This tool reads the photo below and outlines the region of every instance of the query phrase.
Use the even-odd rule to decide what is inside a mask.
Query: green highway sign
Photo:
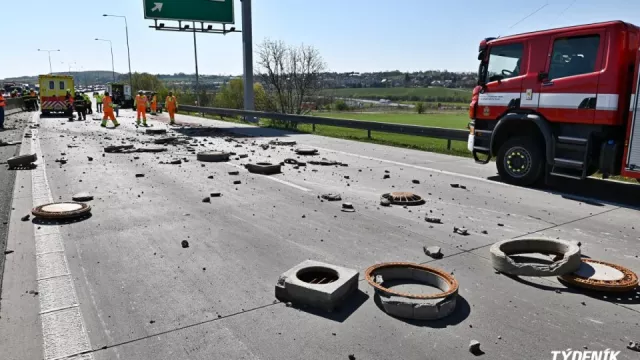
[[[212,23],[234,24],[234,0],[143,0],[144,4],[144,11],[145,19],[152,19],[192,21]]]

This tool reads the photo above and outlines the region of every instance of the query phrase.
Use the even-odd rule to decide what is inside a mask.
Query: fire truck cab
[[[531,185],[551,175],[581,180],[599,171],[605,176],[620,175],[640,179],[640,118],[636,119],[640,105],[635,94],[639,87],[640,41],[640,28],[620,21],[608,22],[533,32],[498,38],[488,38],[480,42],[478,59],[480,63],[478,74],[478,86],[474,89],[469,111],[471,120],[468,147],[477,162],[487,164],[494,156],[499,174],[504,181],[518,185]]]

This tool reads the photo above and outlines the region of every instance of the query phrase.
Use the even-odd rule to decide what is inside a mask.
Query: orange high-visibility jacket
[[[165,103],[165,107],[166,105],[167,109],[171,109],[173,110],[177,108],[177,100],[175,96],[167,96]]]
[[[147,104],[147,97],[143,95],[137,95],[135,101],[136,106],[139,108],[146,108]]]
[[[155,105],[157,104],[157,97],[155,94],[152,98],[151,102],[154,106]]]
[[[0,107],[5,107],[6,105],[5,99],[3,95],[1,93],[0,96]]]
[[[110,96],[105,96],[103,99],[103,104],[104,110],[113,110],[113,102]]]

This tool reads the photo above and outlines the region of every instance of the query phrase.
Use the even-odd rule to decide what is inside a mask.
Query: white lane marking
[[[465,178],[467,179],[481,181],[487,183],[505,186],[506,187],[516,188],[528,190],[533,190],[531,189],[519,187],[505,183],[499,182],[494,181],[479,177],[463,174],[432,168],[416,165],[378,158],[350,153],[341,151],[318,147],[314,146],[316,149],[325,151],[330,152],[338,153],[344,155],[356,157],[368,160],[381,162],[406,167],[433,172],[441,174]]]
[[[43,351],[45,360],[52,360],[63,359],[82,354],[82,359],[93,360],[93,355],[87,352],[92,350],[84,321],[78,302],[77,293],[69,270],[59,226],[50,225],[34,226],[34,234],[36,250],[37,279],[40,308],[40,313],[43,335]],[[53,202],[52,196],[46,174],[46,166],[38,137],[38,129],[31,129],[32,138],[24,138],[20,154],[36,153],[38,157],[37,166],[32,172],[32,194],[34,207],[47,203]],[[33,116],[32,122],[38,124],[38,113]]]
[[[295,188],[299,190],[307,192],[308,192],[312,190],[303,187],[284,180],[275,177],[267,176],[262,177],[286,185]],[[237,164],[231,163],[227,163],[227,164],[240,169],[245,169],[245,167]]]

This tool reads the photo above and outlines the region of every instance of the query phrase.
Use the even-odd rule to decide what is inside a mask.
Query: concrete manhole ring
[[[566,275],[577,271],[581,263],[581,255],[580,248],[576,242],[557,239],[537,238],[532,237],[512,240],[506,240],[498,242],[492,245],[490,249],[492,265],[496,270],[506,274],[520,276],[557,276]],[[556,258],[548,264],[544,264],[536,262],[516,262],[510,255],[527,254],[533,253],[538,253],[556,255]]]
[[[107,153],[113,153],[120,152],[124,150],[129,150],[134,148],[134,146],[132,145],[112,145],[104,148],[104,152]]]
[[[318,150],[314,148],[298,148],[294,151],[299,155],[316,155],[318,154]]]
[[[223,162],[228,161],[231,155],[229,153],[217,151],[208,151],[206,152],[201,152],[197,154],[197,159],[198,161],[209,162]]]
[[[365,277],[368,283],[373,286],[384,311],[390,315],[404,318],[424,320],[435,320],[448,316],[455,310],[459,286],[457,280],[450,274],[438,268],[406,262],[393,262],[374,265],[365,270]],[[434,294],[416,294],[396,291],[385,286],[385,282],[408,281],[420,284],[422,286],[437,287],[442,292]]]
[[[254,173],[259,174],[268,175],[280,173],[282,165],[280,164],[273,164],[265,162],[259,162],[255,164],[246,164],[245,167],[250,173]]]
[[[75,194],[72,197],[73,202],[74,201],[83,202],[90,201],[94,199],[94,196],[86,192],[82,192]]]
[[[39,206],[32,209],[32,214],[37,217],[51,219],[57,219],[72,218],[84,215],[91,211],[91,207],[87,204],[74,202],[62,202],[58,203],[52,203]]]
[[[387,199],[391,204],[400,205],[406,205],[410,206],[421,205],[425,203],[425,200],[420,196],[416,194],[409,192],[393,192],[391,193],[386,193],[381,195],[381,199]]]
[[[12,169],[12,168],[25,167],[36,161],[37,161],[37,155],[35,154],[28,154],[24,155],[21,155],[9,158],[7,161],[8,166]]]
[[[625,292],[630,291],[638,286],[638,277],[634,272],[629,269],[619,265],[607,262],[583,258],[579,268],[576,272],[558,277],[562,280],[571,285],[592,290],[612,292]]]
[[[145,133],[151,135],[155,135],[166,134],[167,132],[167,130],[165,129],[147,129],[146,128]]]

